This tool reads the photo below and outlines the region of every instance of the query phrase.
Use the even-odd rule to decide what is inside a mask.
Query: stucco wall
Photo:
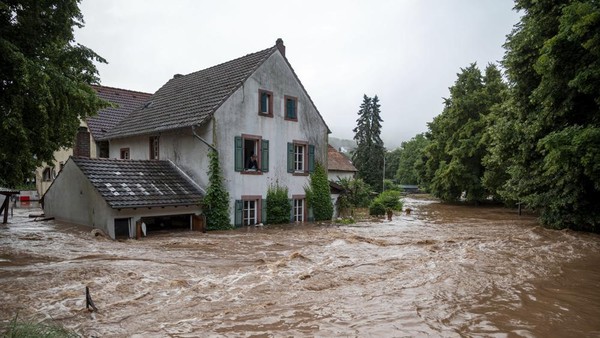
[[[112,211],[108,205],[73,161],[69,160],[64,167],[44,197],[44,212],[47,217],[54,217],[58,220],[71,223],[91,226],[102,230],[109,233],[107,225],[112,218]]]

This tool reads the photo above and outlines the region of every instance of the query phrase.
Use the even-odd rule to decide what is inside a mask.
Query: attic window
[[[298,101],[297,97],[285,96],[285,118],[286,120],[297,121],[297,109]]]
[[[267,116],[272,117],[273,115],[273,93],[269,91],[263,90],[259,90],[258,96],[259,98],[259,115]]]

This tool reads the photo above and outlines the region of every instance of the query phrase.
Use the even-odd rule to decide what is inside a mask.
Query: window
[[[51,167],[46,167],[43,172],[42,175],[42,180],[45,181],[52,181],[53,177],[53,171]]]
[[[297,98],[289,96],[285,96],[285,119],[288,120],[297,121],[297,106],[298,102]]]
[[[263,90],[259,90],[259,114],[272,117],[273,115],[273,93],[269,91]]]
[[[294,198],[293,200],[292,213],[292,221],[295,222],[304,222],[304,211],[305,199],[303,198]]]
[[[158,160],[159,158],[159,137],[157,136],[152,136],[154,137],[150,137],[149,141],[150,151],[149,158],[152,160]]]
[[[120,159],[130,159],[130,149],[128,148],[121,148],[120,151]]]
[[[304,162],[306,150],[305,152],[306,146],[307,145],[298,144],[294,144],[294,171],[297,172],[304,172],[305,170],[304,166],[305,162],[305,160]]]
[[[261,222],[264,218],[266,214],[266,201],[261,196],[257,195],[256,196],[252,195],[253,196],[242,196],[242,200],[235,200],[235,217],[234,224],[239,227],[240,226],[248,226],[255,225]]]
[[[261,138],[260,136],[252,135],[235,136],[235,171],[252,174],[253,173],[258,174],[269,171],[269,141]]]
[[[287,146],[288,151],[287,160],[287,167],[289,173],[301,174],[305,175],[313,171],[314,171],[314,158],[315,150],[314,145],[310,145],[306,142],[300,141],[295,141],[293,142],[289,142]]]

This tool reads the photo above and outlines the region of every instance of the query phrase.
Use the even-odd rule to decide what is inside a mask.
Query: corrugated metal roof
[[[199,205],[203,198],[203,191],[187,177],[183,173],[179,168],[169,161],[155,160],[127,160],[79,158],[73,157],[71,158],[109,205],[112,209],[172,206]]]

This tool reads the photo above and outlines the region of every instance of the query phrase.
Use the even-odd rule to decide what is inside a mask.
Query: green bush
[[[379,194],[373,201],[369,207],[369,214],[377,216],[385,214],[389,210],[402,210],[403,203],[400,200],[401,195],[399,191],[393,190],[388,190]]]
[[[290,219],[291,206],[288,199],[288,188],[280,186],[276,183],[269,186],[267,193],[266,204],[267,202],[267,224],[272,224],[289,223]]]
[[[313,207],[314,220],[317,221],[331,220],[333,215],[333,205],[331,199],[329,182],[327,177],[327,173],[324,167],[318,162],[315,167],[315,171],[310,176],[310,187],[305,187],[305,192],[309,207]]]
[[[209,159],[210,159],[208,175],[209,175],[209,183],[206,195],[203,201],[203,207],[207,220],[207,230],[223,230],[232,228],[229,213],[229,194],[224,185],[224,180],[222,172],[220,168],[218,153],[212,149],[209,153]]]
[[[57,324],[51,323],[36,323],[18,320],[17,315],[7,326],[2,328],[1,333],[1,337],[6,337],[17,338],[24,337],[61,338],[65,338],[78,337],[78,335],[68,330]]]
[[[369,214],[373,216],[380,216],[385,214],[386,213],[386,209],[383,203],[381,202],[376,199],[374,200],[373,200],[369,206]]]

